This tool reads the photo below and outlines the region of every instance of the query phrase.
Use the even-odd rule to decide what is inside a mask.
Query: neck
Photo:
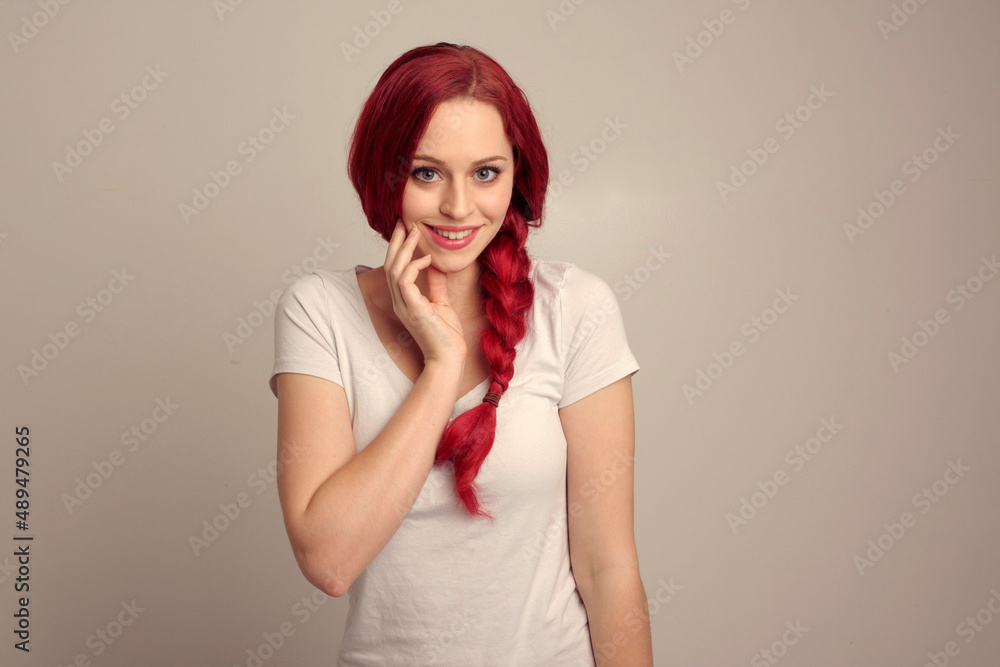
[[[482,310],[480,300],[481,288],[480,283],[481,269],[478,262],[474,262],[469,266],[458,272],[446,273],[448,298],[452,307],[463,321],[476,319],[482,315]],[[425,298],[429,298],[428,272],[438,270],[432,266],[419,272],[415,284]],[[392,310],[391,301],[386,293],[385,298],[388,311]],[[381,267],[384,281],[384,266]]]
[[[483,271],[479,267],[479,262],[474,262],[465,268],[455,273],[446,273],[448,284],[448,300],[463,321],[478,318],[482,313],[482,307],[480,303],[480,277]],[[434,269],[429,267],[417,276],[417,285],[420,289],[420,293],[426,297],[429,293],[427,283],[427,272]]]

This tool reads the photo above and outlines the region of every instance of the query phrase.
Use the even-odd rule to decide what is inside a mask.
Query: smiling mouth
[[[428,225],[426,225],[430,230],[439,235],[450,240],[459,240],[467,237],[473,233],[476,228],[470,228],[459,231],[454,231],[438,228]]]

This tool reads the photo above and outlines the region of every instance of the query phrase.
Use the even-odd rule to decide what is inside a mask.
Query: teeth
[[[434,228],[435,232],[442,236],[451,240],[456,240],[464,238],[472,234],[474,230],[472,229],[467,230],[459,232],[437,229],[439,228]]]

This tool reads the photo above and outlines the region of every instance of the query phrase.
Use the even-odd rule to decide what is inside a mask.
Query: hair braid
[[[529,275],[530,263],[525,247],[529,230],[541,226],[549,171],[546,148],[526,95],[494,59],[474,47],[443,43],[414,48],[400,56],[385,70],[362,109],[351,143],[347,167],[369,225],[388,242],[400,212],[416,148],[438,106],[448,100],[469,98],[493,105],[503,117],[504,132],[514,151],[514,180],[511,202],[499,233],[477,259],[481,272],[482,307],[489,323],[479,342],[491,368],[491,391],[503,395],[513,375],[516,344],[526,335],[525,315],[535,296]],[[445,430],[436,455],[436,464],[453,462],[459,499],[471,515],[490,517],[479,504],[474,483],[481,466],[493,446],[496,428],[496,409],[491,403],[482,403],[455,418]]]
[[[490,325],[481,334],[480,345],[489,363],[492,381],[489,390],[503,395],[514,372],[515,346],[526,334],[526,313],[534,299],[534,287],[529,277],[530,261],[525,247],[528,231],[524,216],[512,208],[500,231],[478,260],[481,270],[481,284],[483,295],[483,309]],[[475,479],[484,460],[492,449],[496,427],[496,406],[484,402],[458,416],[445,430],[436,455],[436,464],[453,461],[455,473],[455,488],[461,502],[470,514],[492,518],[482,507],[477,496]]]

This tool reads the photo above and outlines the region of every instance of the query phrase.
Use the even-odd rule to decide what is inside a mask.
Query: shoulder
[[[532,258],[532,277],[536,292],[536,299],[550,297],[568,303],[603,303],[609,299],[614,300],[613,293],[607,282],[603,278],[572,263],[542,258]]]
[[[339,270],[330,270],[318,269],[308,274],[301,275],[287,286],[282,293],[278,303],[287,305],[293,303],[314,307],[325,306],[333,300],[337,300],[338,295],[347,295],[357,291],[356,267]]]

